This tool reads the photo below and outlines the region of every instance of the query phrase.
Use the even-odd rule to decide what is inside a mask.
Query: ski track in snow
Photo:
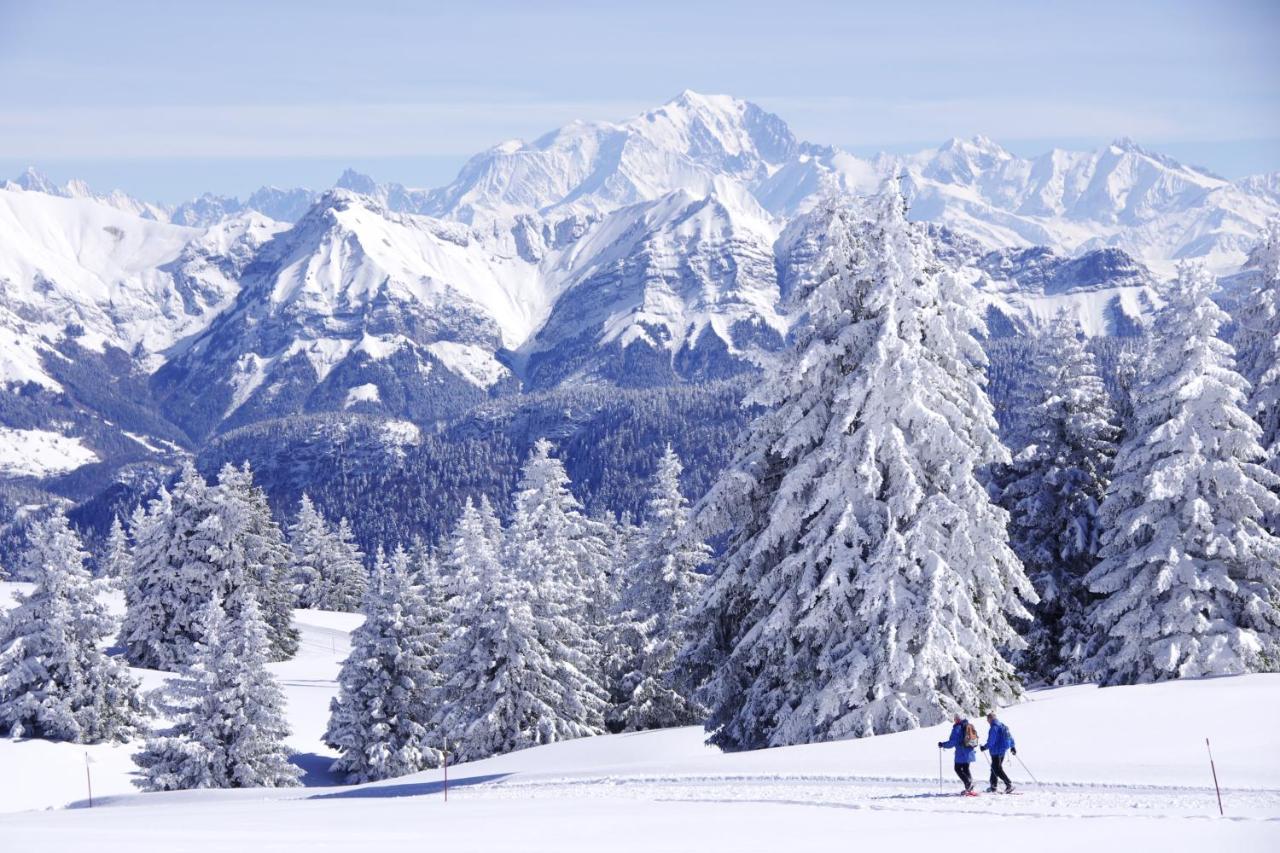
[[[1009,817],[1071,816],[1085,818],[1114,817],[1179,818],[1195,819],[1218,818],[1214,790],[1171,786],[1131,786],[1104,784],[1019,784],[1020,796],[981,793],[977,798],[960,797],[954,777],[946,778],[939,792],[936,779],[892,780],[869,777],[816,777],[780,775],[681,777],[613,776],[550,779],[533,781],[496,781],[467,786],[465,778],[450,784],[466,785],[450,794],[468,799],[535,799],[544,798],[645,800],[659,802],[745,803],[882,811],[977,813]],[[1233,789],[1222,792],[1228,819],[1239,821],[1269,821],[1280,825],[1280,789]]]

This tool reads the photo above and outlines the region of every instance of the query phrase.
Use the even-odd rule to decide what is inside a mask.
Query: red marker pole
[[[1224,816],[1224,812],[1222,802],[1220,789],[1216,772],[1216,767],[1213,758],[1208,737],[1206,740],[1206,748],[1209,755],[1211,766],[1220,813],[1220,816]]]

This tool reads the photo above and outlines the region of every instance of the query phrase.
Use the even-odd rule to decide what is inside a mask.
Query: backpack
[[[967,720],[964,725],[963,745],[967,748],[975,748],[979,746],[979,737],[976,728],[970,723]]]

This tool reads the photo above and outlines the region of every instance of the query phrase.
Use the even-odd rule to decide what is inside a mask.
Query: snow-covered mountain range
[[[30,446],[33,430],[82,435],[84,418],[113,422],[91,395],[67,387],[60,363],[100,357],[113,365],[114,382],[146,385],[148,399],[129,401],[177,425],[191,442],[243,424],[301,411],[377,414],[424,423],[442,422],[497,394],[586,383],[644,386],[719,378],[748,369],[753,351],[777,348],[787,332],[787,297],[817,251],[806,230],[806,214],[828,194],[870,194],[888,174],[901,175],[914,218],[931,222],[987,299],[993,334],[1012,334],[1066,306],[1092,334],[1123,333],[1150,306],[1152,283],[1182,258],[1201,258],[1220,274],[1236,272],[1266,219],[1280,212],[1280,173],[1231,182],[1121,140],[1093,152],[1052,151],[1034,159],[1019,158],[988,139],[956,140],[916,155],[862,159],[836,148],[799,141],[781,119],[744,100],[685,92],[667,104],[623,122],[576,122],[531,142],[507,141],[473,157],[448,187],[416,190],[347,171],[330,191],[265,188],[243,200],[209,195],[169,208],[118,194],[96,195],[80,181],[57,187],[32,170],[0,186],[0,380],[9,398],[24,392],[52,412],[50,426],[0,407],[1,422]],[[155,430],[113,424],[143,449],[155,446]],[[21,446],[0,436],[0,474]]]

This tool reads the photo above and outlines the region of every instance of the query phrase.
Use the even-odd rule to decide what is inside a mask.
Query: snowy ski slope
[[[1015,758],[1009,764],[1022,795],[961,798],[948,761],[940,790],[936,742],[944,737],[941,727],[854,741],[726,755],[704,746],[699,728],[594,738],[557,744],[450,768],[449,802],[444,801],[440,770],[364,786],[334,788],[326,770],[330,755],[320,742],[336,674],[357,615],[298,611],[303,650],[295,660],[273,666],[287,693],[297,759],[307,771],[305,789],[132,794],[130,754],[137,745],[84,747],[35,741],[0,741],[0,850],[114,851],[333,850],[363,849],[572,851],[853,850],[920,851],[994,845],[1014,850],[1280,850],[1280,675],[1262,675],[1118,688],[1074,687],[1037,691],[1002,715],[1017,737],[1020,756],[1041,782],[1035,785]],[[1219,819],[1203,737],[1211,736],[1227,813]],[[90,754],[96,804],[86,809],[84,755]],[[9,589],[23,585],[0,583],[0,609],[9,606]],[[143,672],[147,687],[160,684],[162,673]],[[985,779],[986,765],[980,757],[975,775]]]

